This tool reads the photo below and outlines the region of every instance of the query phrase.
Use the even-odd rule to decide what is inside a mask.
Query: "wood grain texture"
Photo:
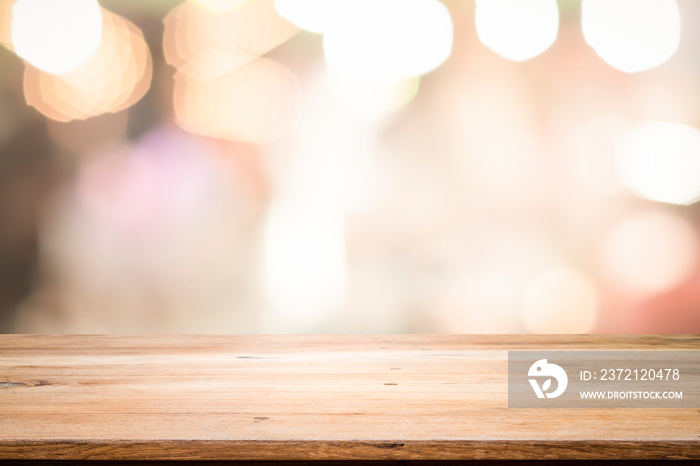
[[[172,336],[58,336],[0,335],[0,460],[300,460],[479,460],[700,459],[700,411],[693,409],[507,409],[507,350],[530,350],[700,350],[700,336],[511,336],[419,335],[364,336],[341,335],[255,336],[186,335]]]

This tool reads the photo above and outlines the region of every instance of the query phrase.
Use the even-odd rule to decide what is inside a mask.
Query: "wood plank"
[[[475,460],[700,459],[700,411],[693,409],[507,409],[507,350],[539,350],[700,350],[700,336],[574,336],[360,335],[232,336],[210,335],[148,336],[59,336],[0,335],[0,460],[267,460]]]

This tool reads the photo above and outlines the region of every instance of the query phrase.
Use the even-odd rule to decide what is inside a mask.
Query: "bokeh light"
[[[265,287],[270,304],[274,312],[264,324],[267,332],[276,332],[284,328],[291,328],[297,331],[307,325],[320,326],[327,322],[344,298],[346,283],[346,251],[344,229],[344,212],[336,209],[318,209],[314,206],[303,206],[283,203],[272,207],[268,218],[264,241],[264,263]]]
[[[109,112],[116,112],[128,108],[140,99],[149,90],[152,74],[152,61],[149,49],[140,30],[130,22],[104,9],[102,13],[103,27],[102,40],[97,51],[86,63],[68,72],[57,75],[44,72],[31,66],[25,67],[24,82],[24,92],[27,103],[49,118],[59,121],[68,121],[76,119],[83,119]]]
[[[300,88],[297,77],[283,65],[266,58],[260,58],[230,73],[209,81],[200,81],[180,72],[175,76],[174,99],[175,116],[179,125],[188,131],[207,136],[243,142],[260,143],[269,143],[284,135],[296,122],[301,102]]]
[[[559,25],[559,14],[556,0],[476,0],[476,30],[481,41],[488,47],[498,54],[508,59],[516,61],[523,61],[534,57],[542,53],[552,45],[557,37]]]
[[[217,10],[203,7],[193,2],[185,2],[173,9],[164,20],[165,27],[163,40],[164,52],[167,63],[174,66],[181,72],[195,79],[206,80],[215,79],[252,61],[283,43],[299,31],[296,27],[277,13],[272,0],[250,0],[225,10]]]
[[[43,71],[51,73],[63,73],[76,68],[87,61],[98,49],[101,40],[103,23],[101,10],[97,0],[18,0],[13,4],[11,33],[14,51],[33,66]]]
[[[23,306],[16,323],[18,329],[53,329],[68,333],[112,332],[219,333],[223,331],[259,332],[256,315],[251,311],[240,312],[255,303],[256,275],[252,272],[260,254],[250,244],[258,230],[253,227],[262,203],[260,187],[253,182],[255,169],[249,166],[245,147],[232,148],[230,144],[193,135],[168,122],[150,129],[137,138],[82,159],[70,174],[71,182],[53,199],[51,212],[44,219],[41,246],[51,269],[62,271],[57,278],[60,293],[42,293]]]
[[[622,291],[639,296],[667,291],[681,284],[688,279],[696,266],[698,253],[698,239],[692,225],[687,221],[669,212],[657,210],[634,213],[625,217],[613,229],[603,244],[601,251],[603,272],[609,281]]]
[[[605,0],[504,0],[445,1],[437,0],[100,0],[102,31],[96,51],[76,67],[61,73],[44,71],[13,52],[12,36],[15,0],[0,0],[0,44],[0,91],[0,285],[0,331],[157,332],[198,330],[207,332],[462,333],[697,331],[700,327],[700,54],[700,1]],[[50,28],[61,30],[78,16],[57,15]],[[649,72],[625,73],[607,64],[631,70],[664,62]],[[39,50],[46,44],[44,30],[30,34]]]
[[[266,154],[272,159],[283,162],[270,174],[278,193],[271,201],[266,217],[263,244],[262,272],[267,308],[262,316],[264,332],[278,332],[286,328],[296,332],[304,328],[306,323],[311,327],[319,328],[340,317],[346,295],[348,261],[346,228],[347,206],[345,200],[347,185],[352,174],[348,167],[348,158],[359,155],[357,140],[343,140],[343,144],[338,146],[332,142],[341,140],[343,133],[348,127],[346,119],[329,117],[323,110],[333,106],[328,89],[319,82],[321,92],[305,103],[309,111],[287,143],[266,147]],[[316,76],[324,76],[320,68]]]
[[[16,0],[7,0],[0,3],[0,44],[9,50],[13,50],[11,33],[12,29],[12,9]]]
[[[621,71],[632,73],[654,68],[669,59],[676,51],[679,45],[681,28],[679,8],[675,0],[582,0],[582,26],[585,40],[606,63]]]
[[[320,33],[324,31],[329,25],[331,20],[337,12],[340,1],[318,0],[274,0],[275,6],[279,14],[300,28],[311,32]]]
[[[420,81],[420,77],[398,77],[379,79],[367,79],[353,75],[346,74],[328,64],[328,77],[333,95],[345,106],[352,109],[362,115],[371,116],[380,116],[397,110],[405,106],[414,98],[418,91]]]
[[[539,234],[523,231],[515,231],[502,225],[487,224],[475,225],[464,241],[461,253],[469,258],[456,278],[436,298],[440,331],[455,333],[518,333],[523,331],[521,313],[523,295],[533,276],[538,276],[553,267],[560,262],[547,243]]]
[[[649,122],[627,133],[620,141],[618,146],[617,163],[618,174],[623,183],[634,193],[646,199],[675,204],[689,204],[697,201],[700,196],[700,131],[687,125],[663,122]]]
[[[76,190],[78,201],[88,214],[118,231],[148,241],[152,235],[159,236],[160,229],[153,226],[174,221],[179,216],[187,213],[188,208],[203,194],[205,185],[208,181],[207,147],[205,142],[194,140],[185,133],[176,128],[160,128],[147,134],[138,144],[123,144],[112,147],[92,157],[82,166],[77,179]]]
[[[344,6],[332,26],[324,32],[323,42],[326,59],[331,65],[347,74],[376,78],[417,76],[430,72],[442,64],[449,56],[452,50],[453,28],[449,10],[437,0],[359,0],[339,3]]]
[[[576,270],[568,267],[559,267],[547,271],[536,277],[527,287],[523,296],[523,321],[528,331],[535,333],[556,333],[573,334],[589,332],[595,323],[598,306],[598,299],[595,287],[587,277]]]

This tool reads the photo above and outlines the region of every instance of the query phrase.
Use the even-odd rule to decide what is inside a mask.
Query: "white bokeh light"
[[[265,287],[272,313],[263,320],[268,331],[278,331],[286,326],[301,332],[310,325],[320,325],[343,303],[346,283],[346,259],[344,225],[344,212],[340,210],[311,208],[303,211],[289,202],[278,202],[271,208],[264,237],[264,265]]]
[[[49,73],[58,74],[72,70],[84,63],[99,49],[102,33],[102,13],[97,0],[19,0],[13,5],[11,33],[14,50],[22,58],[38,69]]]
[[[556,267],[538,276],[527,286],[523,298],[523,320],[527,329],[535,333],[587,333],[595,323],[598,305],[598,297],[594,286],[589,279],[579,272],[569,267]]]
[[[663,122],[649,122],[629,132],[619,141],[617,151],[617,165],[618,175],[624,184],[633,192],[643,198],[661,202],[686,205],[697,201],[700,196],[700,131],[687,125]]]
[[[585,40],[606,63],[619,70],[630,73],[646,70],[660,65],[674,54],[679,44],[681,27],[679,9],[675,0],[582,0],[582,27]]]
[[[390,77],[409,77],[422,75],[435,69],[448,58],[452,50],[453,28],[450,15],[446,7],[437,0],[358,0],[340,2],[340,12],[324,34],[324,50],[327,61],[340,71],[358,76],[383,78]]]
[[[620,290],[639,296],[667,291],[679,285],[690,277],[695,267],[698,254],[697,236],[692,225],[682,218],[668,212],[651,210],[633,214],[626,217],[613,229],[603,244],[601,251],[601,261],[605,277]]]
[[[324,31],[328,25],[336,10],[337,2],[326,0],[274,0],[274,4],[279,14],[286,19],[298,27],[311,32],[320,33]]]
[[[484,44],[498,54],[508,59],[516,61],[522,61],[535,57],[549,48],[557,38],[559,23],[559,17],[557,4],[555,0],[476,0],[476,27],[479,38]]]
[[[364,116],[378,116],[390,113],[407,105],[416,95],[419,89],[420,77],[392,77],[384,79],[365,79],[352,75],[347,75],[328,65],[327,74],[330,87],[336,99],[346,107]]]

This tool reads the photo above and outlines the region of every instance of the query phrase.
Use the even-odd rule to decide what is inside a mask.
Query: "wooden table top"
[[[147,460],[335,460],[594,459],[700,459],[700,411],[696,409],[507,409],[507,350],[700,350],[700,336],[537,336],[397,335],[373,336],[348,335],[172,336],[52,336],[4,335],[0,337],[0,459]]]

